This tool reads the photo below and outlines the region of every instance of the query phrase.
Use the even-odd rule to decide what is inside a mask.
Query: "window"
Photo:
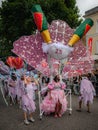
[[[96,21],[96,33],[98,33],[98,18]]]

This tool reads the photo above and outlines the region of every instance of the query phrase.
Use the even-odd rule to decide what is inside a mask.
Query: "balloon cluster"
[[[24,64],[23,60],[19,57],[15,57],[9,56],[11,57],[8,57],[6,61],[7,63],[11,68],[20,69],[24,66]]]

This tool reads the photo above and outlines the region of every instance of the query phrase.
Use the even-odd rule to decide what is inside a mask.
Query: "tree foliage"
[[[24,35],[31,35],[36,29],[36,27],[32,16],[31,9],[34,3],[35,4],[40,4],[44,13],[47,18],[47,20],[50,24],[52,21],[53,20],[60,19],[66,21],[72,28],[76,28],[81,22],[81,18],[79,21],[79,11],[77,6],[76,5],[76,0],[7,0],[2,2],[2,5],[0,9],[0,45],[1,45],[5,46],[2,48],[7,49],[4,55],[11,55],[11,48],[13,48],[13,42],[19,38],[20,37]]]

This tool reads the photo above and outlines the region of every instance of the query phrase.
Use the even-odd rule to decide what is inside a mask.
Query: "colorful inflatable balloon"
[[[50,34],[48,30],[48,25],[47,20],[40,6],[41,5],[34,5],[32,8],[32,12],[34,19],[36,25],[38,30],[40,31],[42,36],[44,40],[44,42],[49,43],[51,42]]]
[[[94,23],[93,23],[92,19],[88,18],[84,21],[84,22],[80,24],[80,25],[76,30],[74,33],[74,34],[68,44],[68,45],[72,46],[80,40],[90,29],[92,27]]]

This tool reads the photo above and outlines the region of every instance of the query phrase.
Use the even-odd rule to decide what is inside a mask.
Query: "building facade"
[[[90,18],[94,21],[94,25],[93,26],[87,34],[86,37],[86,47],[87,45],[88,49],[90,44],[89,44],[91,41],[92,49],[91,54],[95,60],[96,64],[98,61],[98,6],[96,6],[96,7],[89,10],[85,12],[84,18]],[[98,65],[97,63],[95,67],[98,69]]]

